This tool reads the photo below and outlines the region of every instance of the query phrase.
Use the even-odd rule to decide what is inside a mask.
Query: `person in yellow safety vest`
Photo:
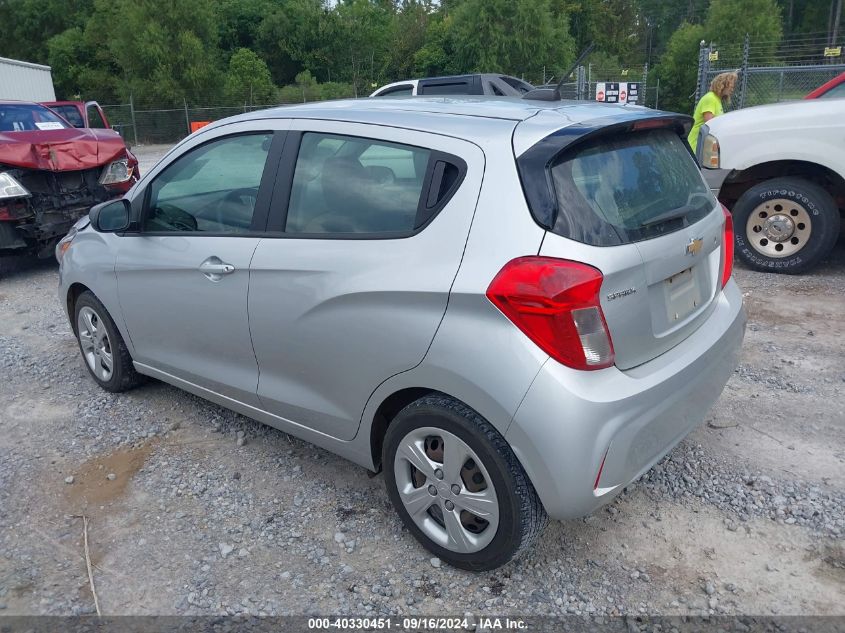
[[[698,102],[693,115],[694,123],[688,137],[688,141],[692,149],[696,151],[701,126],[716,116],[723,114],[723,102],[729,100],[736,87],[738,76],[738,72],[725,72],[717,75],[711,82],[709,91]]]

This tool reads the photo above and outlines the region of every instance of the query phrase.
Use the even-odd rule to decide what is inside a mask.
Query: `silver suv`
[[[720,393],[736,365],[745,323],[740,290],[732,279],[732,221],[709,191],[684,140],[689,118],[630,106],[508,100],[419,98],[342,101],[260,111],[217,122],[183,140],[122,199],[95,207],[58,246],[60,293],[91,376],[105,389],[118,392],[152,376],[330,450],[372,471],[383,470],[388,494],[407,527],[425,547],[455,566],[479,571],[500,566],[539,537],[548,518],[581,517],[607,502],[661,458],[698,424]]]

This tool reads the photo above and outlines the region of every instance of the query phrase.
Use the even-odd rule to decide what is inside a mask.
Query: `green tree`
[[[0,56],[38,63],[47,63],[49,55],[47,43],[50,38],[74,26],[83,26],[93,7],[93,0],[5,0],[0,3],[0,26],[2,26],[2,36],[0,40]]]
[[[670,37],[683,22],[694,23],[702,23],[710,0],[688,0],[684,2],[668,2],[664,0],[638,0],[639,8],[639,20],[642,25],[642,45],[646,60],[651,64],[666,48]]]
[[[704,26],[684,22],[671,36],[655,73],[660,81],[660,109],[689,113],[693,112],[700,44],[705,37],[706,31]]]
[[[95,99],[102,102],[112,102],[119,99],[119,75],[106,63],[102,64],[98,58],[98,48],[87,39],[84,29],[78,27],[72,27],[48,40],[48,62],[52,69],[52,76],[58,98],[85,99]]]
[[[229,56],[241,48],[246,48],[256,50],[260,28],[266,16],[271,14],[276,4],[273,0],[217,0],[213,5],[217,15],[217,22],[219,30],[219,45],[225,56]]]
[[[332,51],[336,75],[353,84],[359,97],[370,93],[378,85],[384,83],[387,76],[386,71],[390,64],[390,26],[395,11],[391,0],[347,0],[337,5],[335,12],[337,23],[337,33]]]
[[[137,105],[154,107],[182,105],[183,99],[194,104],[213,103],[221,99],[222,85],[222,74],[219,68],[221,54],[217,45],[218,27],[213,7],[203,0],[170,0],[164,3],[153,0],[96,0],[94,13],[86,26],[86,37],[91,41],[103,43],[99,65],[115,68],[120,78],[119,89],[121,98],[127,100],[132,94]]]
[[[466,0],[455,8],[449,35],[457,62],[464,72],[501,72],[524,77],[535,82],[541,79],[544,67],[549,73],[561,73],[574,57],[574,43],[569,31],[568,19],[564,13],[553,14],[549,0]]]
[[[712,0],[709,8],[705,25],[708,38],[720,44],[742,44],[747,33],[754,48],[755,61],[762,62],[772,60],[782,36],[782,22],[780,10],[775,0]]]
[[[230,59],[224,85],[224,95],[228,103],[237,104],[256,104],[265,105],[273,103],[276,97],[276,88],[273,83],[266,63],[254,52],[245,48],[240,48],[233,53]]]
[[[276,83],[283,84],[291,82],[297,73],[306,67],[319,76],[329,76],[333,69],[332,65],[334,61],[333,48],[337,39],[336,14],[326,8],[321,0],[290,0],[276,6],[262,21],[257,32],[257,51],[265,59]]]
[[[434,18],[435,7],[430,0],[401,0],[398,10],[391,22],[390,29],[389,62],[386,72],[389,77],[398,79],[409,78],[414,75],[415,65],[415,54],[425,46],[428,33],[428,27]]]
[[[450,74],[458,72],[455,57],[452,53],[449,33],[451,26],[451,16],[441,13],[435,15],[427,24],[424,44],[413,55],[413,65],[414,71],[408,75],[423,76],[434,76],[442,74]]]

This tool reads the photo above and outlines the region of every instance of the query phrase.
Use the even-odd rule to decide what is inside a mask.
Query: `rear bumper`
[[[556,519],[574,518],[588,514],[609,501],[628,484],[649,469],[703,420],[707,411],[718,398],[737,364],[746,321],[739,287],[731,280],[717,299],[718,304],[708,320],[682,343],[648,363],[624,372],[614,368],[591,372],[575,371],[551,360],[545,363],[522,402],[505,436],[533,483],[549,515]],[[596,479],[603,461],[601,476],[595,489]]]

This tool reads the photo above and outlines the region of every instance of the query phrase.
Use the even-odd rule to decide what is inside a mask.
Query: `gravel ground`
[[[431,557],[402,526],[389,503],[382,480],[329,453],[156,381],[121,396],[101,392],[87,375],[56,296],[57,270],[53,262],[0,262],[0,614],[85,614],[94,610],[83,553],[81,514],[89,517],[89,542],[100,607],[105,614],[499,614],[845,614],[845,467],[845,327],[845,240],[840,242],[830,262],[804,277],[768,276],[737,268],[736,275],[745,292],[749,323],[742,362],[704,424],[610,506],[583,520],[551,524],[539,546],[501,570],[480,574],[458,571]]]
[[[139,162],[139,170],[142,175],[146,174],[158,161],[165,154],[171,149],[172,145],[154,144],[149,145],[136,145],[131,148],[132,153],[135,155]]]

